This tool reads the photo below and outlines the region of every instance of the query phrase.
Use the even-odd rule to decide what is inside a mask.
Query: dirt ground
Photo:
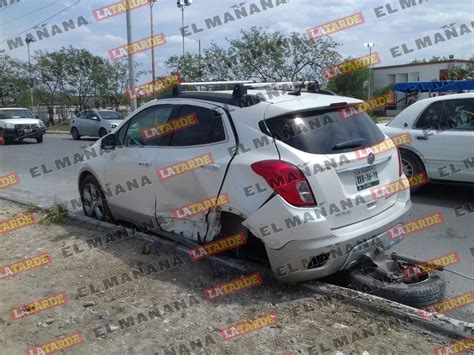
[[[282,354],[379,354],[432,354],[435,348],[456,341],[429,332],[376,310],[364,309],[351,305],[351,300],[338,297],[329,298],[309,293],[297,285],[285,285],[277,283],[269,272],[258,266],[243,264],[240,271],[209,259],[192,262],[187,254],[159,240],[151,246],[150,254],[143,254],[145,241],[122,234],[112,235],[104,229],[72,221],[63,224],[46,226],[37,224],[0,234],[0,267],[43,253],[50,253],[52,263],[0,280],[0,354],[23,354],[35,345],[44,344],[61,337],[80,332],[84,338],[83,342],[64,351],[73,354]],[[204,289],[259,271],[263,281],[261,285],[210,301],[204,295]],[[62,292],[68,297],[66,304],[38,312],[17,320],[12,320],[11,309]],[[232,325],[272,313],[274,316],[264,327],[229,340],[222,340],[219,331]],[[0,199],[0,222],[26,210],[20,206]],[[232,334],[232,328],[224,334]],[[37,351],[29,354],[41,354]]]

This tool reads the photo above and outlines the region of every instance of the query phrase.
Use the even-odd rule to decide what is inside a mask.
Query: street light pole
[[[185,52],[184,35],[184,8],[187,6],[191,6],[192,2],[192,0],[177,0],[177,7],[181,9],[182,15],[182,47],[183,52],[182,54],[184,59]]]
[[[127,38],[128,49],[132,42],[132,22],[131,17],[130,8],[131,7],[127,6],[126,15]],[[129,80],[129,88],[132,92],[135,82],[135,78],[134,67],[133,55],[129,55],[128,58]],[[137,100],[135,95],[131,95],[130,104],[132,112],[136,110],[137,106]]]
[[[365,47],[369,48],[369,61],[368,80],[368,99],[372,98],[371,97],[371,74],[372,60],[371,55],[373,46],[374,48],[374,44],[373,42],[369,42],[364,44]]]
[[[29,71],[30,91],[30,99],[31,109],[33,109],[33,104],[34,106],[33,99],[33,88],[32,73],[31,68],[30,49],[30,43],[34,42],[34,39],[28,36],[25,39],[26,44],[27,42],[28,54],[28,61]]]
[[[150,27],[151,37],[153,41],[154,31],[153,12],[153,5],[155,4],[156,0],[149,0],[150,10]],[[152,82],[154,85],[156,76],[155,73],[155,54],[153,45],[151,49],[152,61]]]

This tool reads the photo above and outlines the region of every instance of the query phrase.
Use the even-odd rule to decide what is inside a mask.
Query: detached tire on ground
[[[441,271],[433,270],[428,272],[423,279],[418,282],[411,283],[397,282],[391,282],[383,281],[378,278],[373,277],[373,273],[364,271],[364,269],[353,269],[349,274],[350,285],[357,290],[384,298],[410,306],[420,308],[436,303],[444,299],[446,287],[444,276]]]

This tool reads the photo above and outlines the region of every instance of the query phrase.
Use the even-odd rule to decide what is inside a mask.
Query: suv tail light
[[[399,165],[399,176],[401,177],[403,173],[403,167],[402,163],[401,156],[399,149],[397,148],[398,161]]]
[[[299,168],[292,164],[281,160],[266,160],[251,164],[252,170],[257,174],[263,177],[276,193],[293,206],[301,207],[316,206],[316,202],[313,193],[307,180],[303,173]]]

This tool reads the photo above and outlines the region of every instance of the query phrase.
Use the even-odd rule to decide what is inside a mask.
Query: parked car
[[[405,132],[409,132],[412,138],[411,143],[400,147],[401,156],[405,175],[410,176],[426,172],[431,182],[438,183],[451,183],[474,184],[474,93],[441,96],[420,100],[414,103],[401,112],[388,125],[378,125],[384,133],[392,137]]]
[[[124,118],[119,112],[111,110],[88,110],[79,113],[77,116],[69,121],[70,132],[74,140],[79,140],[81,136],[102,137],[106,135],[121,123]]]
[[[351,119],[341,119],[339,109],[362,102],[356,99],[309,92],[282,92],[278,95],[254,90],[239,94],[244,89],[236,87],[233,92],[187,92],[149,102],[134,112],[108,135],[95,143],[90,149],[113,152],[99,155],[83,162],[79,172],[78,185],[85,215],[99,220],[124,221],[143,226],[180,241],[197,245],[238,233],[243,233],[248,243],[239,249],[250,257],[268,261],[278,279],[285,281],[299,281],[320,278],[350,267],[359,261],[361,256],[377,246],[388,250],[396,241],[387,238],[387,230],[406,221],[411,205],[409,190],[402,190],[382,199],[375,199],[370,188],[400,180],[403,176],[397,150],[391,149],[363,160],[355,159],[358,148],[378,143],[386,138],[366,113]],[[369,241],[364,247],[348,249],[339,257],[327,257],[332,249],[353,245]]]
[[[0,129],[2,132],[4,142],[7,143],[14,140],[18,140],[20,141],[26,138],[34,138],[39,143],[43,143],[43,136],[46,132],[46,127],[43,122],[34,115],[29,109],[23,108],[0,108]]]

